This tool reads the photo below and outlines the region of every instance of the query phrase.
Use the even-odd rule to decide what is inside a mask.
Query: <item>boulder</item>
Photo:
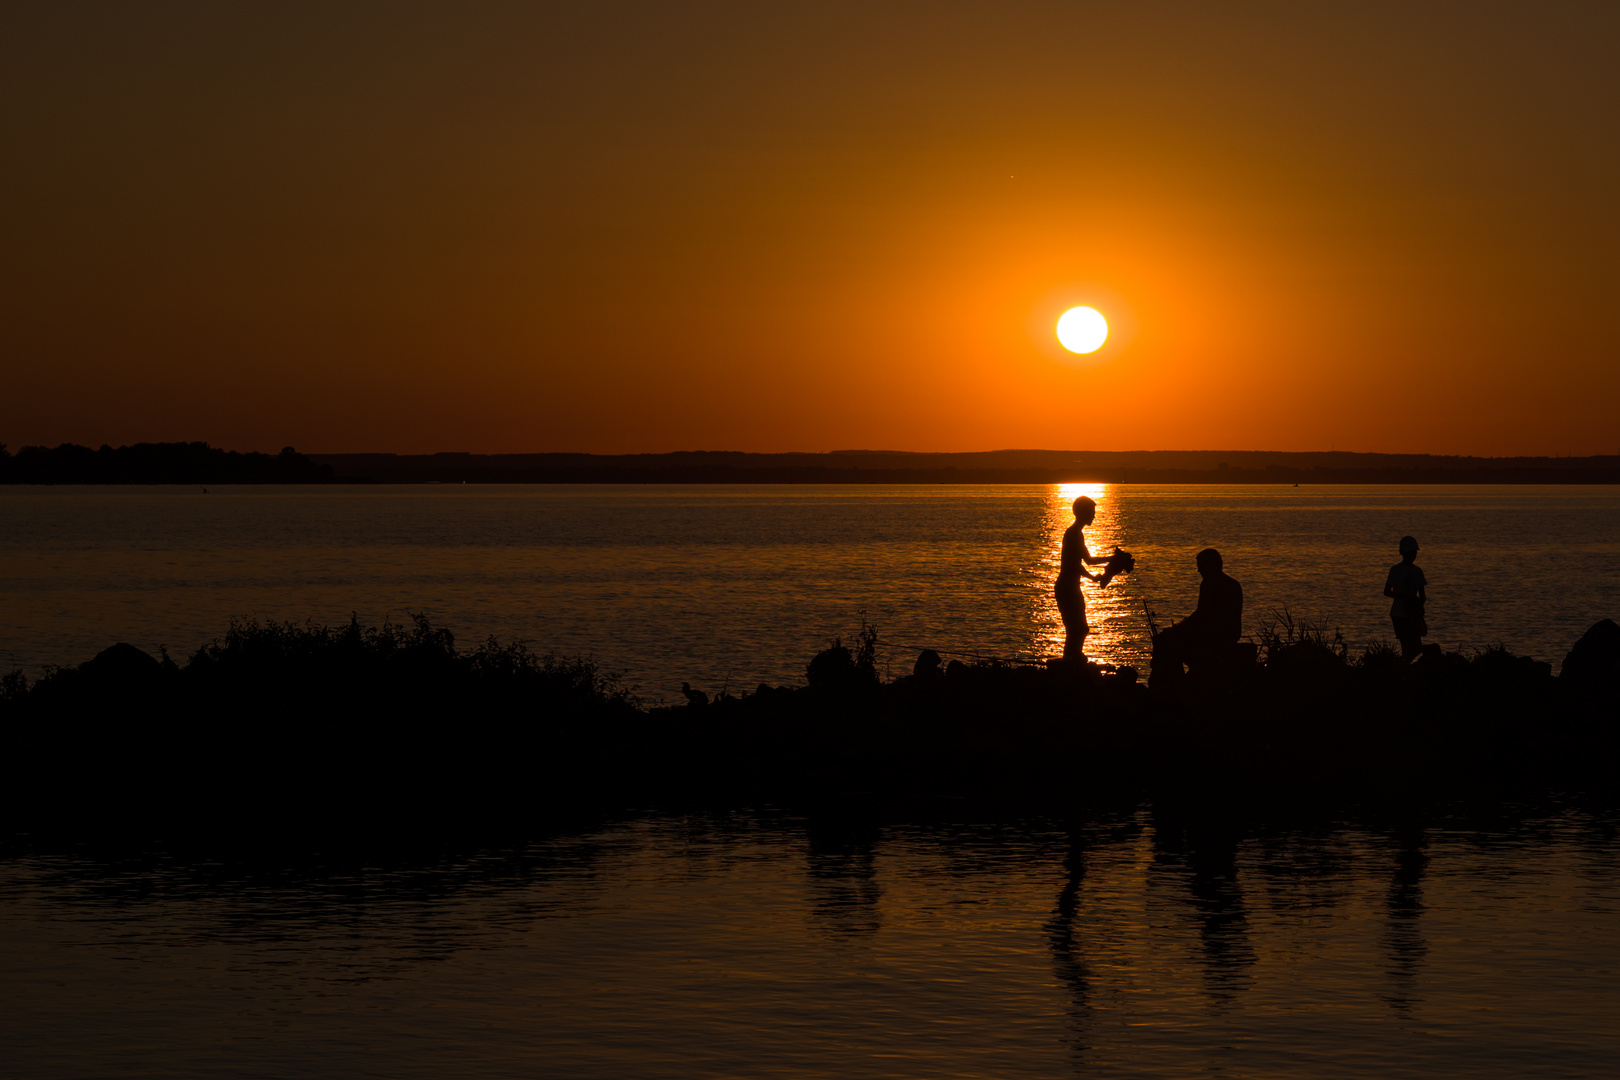
[[[150,682],[162,674],[162,666],[160,661],[135,646],[121,642],[107,648],[79,666],[78,671],[88,679],[97,684],[137,684]]]
[[[1611,695],[1620,695],[1620,626],[1611,619],[1605,619],[1591,626],[1563,659],[1560,678],[1583,691]]]
[[[914,665],[912,674],[921,679],[938,678],[942,673],[942,661],[938,652],[931,649],[924,649],[919,655]]]

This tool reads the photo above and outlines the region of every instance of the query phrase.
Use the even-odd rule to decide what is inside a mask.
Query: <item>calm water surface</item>
[[[517,849],[428,861],[245,863],[155,852],[114,860],[82,854],[0,853],[0,1076],[1095,1077],[1601,1077],[1620,1075],[1620,821],[1609,811],[1545,808],[1486,827],[1462,818],[1295,828],[1174,819],[1146,807],[1069,822],[837,824],[767,813],[682,817],[651,815]],[[116,639],[183,654],[219,634],[231,618],[376,622],[420,610],[468,640],[492,633],[564,653],[592,654],[656,697],[687,679],[710,689],[795,680],[824,640],[874,620],[901,666],[917,645],[1009,656],[1052,654],[1061,634],[1049,591],[1069,501],[1084,492],[1100,502],[1092,549],[1130,548],[1140,569],[1091,602],[1094,656],[1129,662],[1145,652],[1144,602],[1166,616],[1185,614],[1197,589],[1192,554],[1214,544],[1247,590],[1249,632],[1284,605],[1361,643],[1388,635],[1382,580],[1403,532],[1420,537],[1435,637],[1453,649],[1500,642],[1555,662],[1591,621],[1620,613],[1620,493],[1610,488],[470,487],[354,489],[0,489],[0,665],[75,664]]]
[[[1620,884],[1614,816],[1563,811],[1486,830],[1438,821],[1390,828],[1234,829],[1165,820],[1147,808],[1079,824],[837,825],[762,815],[636,819],[581,836],[424,866],[250,867],[153,856],[116,862],[42,854],[0,860],[0,1070],[5,1076],[752,1077],[1605,1077],[1620,1074]]]
[[[684,679],[711,690],[800,681],[807,660],[834,635],[852,636],[864,613],[880,630],[897,670],[908,670],[916,646],[1003,656],[1054,655],[1062,629],[1049,591],[1070,501],[1080,493],[1099,500],[1098,522],[1088,533],[1094,553],[1124,546],[1138,555],[1138,570],[1100,594],[1088,587],[1094,658],[1141,663],[1146,650],[1144,602],[1165,618],[1186,615],[1196,596],[1195,551],[1216,545],[1246,590],[1249,632],[1283,607],[1364,643],[1390,636],[1382,583],[1401,534],[1416,534],[1431,587],[1429,625],[1447,648],[1482,648],[1497,641],[1555,663],[1596,619],[1620,615],[1620,489],[1555,487],[786,486],[456,486],[365,488],[0,488],[0,665],[77,664],[117,639],[183,656],[222,632],[232,617],[339,623],[354,613],[369,623],[421,611],[471,641],[492,633],[560,653],[592,655],[652,696],[670,695]]]

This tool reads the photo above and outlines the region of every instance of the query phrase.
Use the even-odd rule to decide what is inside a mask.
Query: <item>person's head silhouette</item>
[[[1410,563],[1414,561],[1419,549],[1418,543],[1413,536],[1408,535],[1402,537],[1399,542],[1399,550],[1404,562]]]
[[[1223,560],[1221,554],[1215,548],[1206,548],[1199,552],[1196,557],[1197,569],[1202,576],[1208,577],[1220,573],[1223,568]]]
[[[1074,500],[1072,505],[1073,513],[1078,523],[1082,525],[1089,525],[1095,519],[1096,503],[1091,497],[1081,496]]]

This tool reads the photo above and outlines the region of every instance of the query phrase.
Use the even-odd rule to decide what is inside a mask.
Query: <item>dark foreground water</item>
[[[566,838],[449,859],[362,864],[26,854],[0,861],[0,1071],[7,1077],[1196,1077],[1603,1077],[1620,1075],[1620,852],[1613,813],[1551,809],[1486,824],[1450,818],[1292,827],[1167,818],[1144,806],[1066,826],[1045,819],[995,824],[868,824],[760,815],[641,817]]]
[[[1557,664],[1580,634],[1599,618],[1620,616],[1620,487],[1244,487],[1127,485],[995,486],[455,486],[366,488],[0,488],[0,668],[78,664],[115,640],[185,656],[223,631],[232,617],[341,623],[354,613],[371,624],[421,611],[467,640],[495,634],[566,654],[592,655],[652,696],[676,696],[683,679],[711,691],[801,681],[807,660],[833,635],[851,636],[864,614],[878,626],[897,673],[909,670],[917,646],[1008,656],[1054,655],[1063,634],[1051,594],[1061,536],[1077,494],[1098,500],[1098,521],[1088,534],[1095,553],[1121,545],[1138,555],[1138,570],[1102,592],[1088,586],[1094,659],[1141,663],[1148,648],[1144,603],[1166,618],[1186,615],[1196,600],[1195,551],[1216,545],[1247,592],[1246,630],[1252,635],[1280,608],[1344,632],[1355,646],[1391,637],[1383,583],[1401,534],[1416,534],[1431,588],[1428,618],[1435,638],[1451,650],[1500,644]]]

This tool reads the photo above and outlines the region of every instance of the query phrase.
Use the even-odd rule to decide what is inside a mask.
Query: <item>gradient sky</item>
[[[0,442],[204,440],[235,449],[428,452],[1068,448],[1353,450],[1489,454],[1620,453],[1620,5],[1605,3],[701,3],[21,3],[0,11],[0,386]],[[1114,336],[1094,358],[1069,358],[1051,334],[1058,313],[1082,302],[1104,311]]]

